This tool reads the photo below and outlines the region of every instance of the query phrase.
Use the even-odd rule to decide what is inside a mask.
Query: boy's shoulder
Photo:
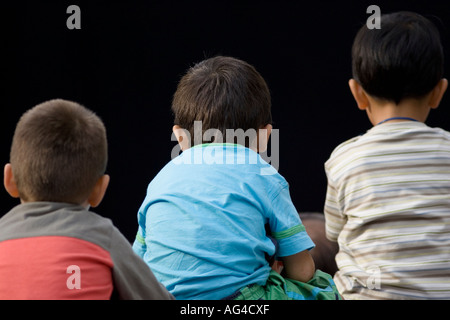
[[[211,144],[213,145],[197,146],[189,149],[185,151],[165,165],[149,184],[147,192],[155,195],[168,192],[169,193],[187,189],[191,190],[194,183],[199,189],[203,185],[210,185],[219,182],[221,183],[213,188],[224,188],[233,186],[237,184],[244,184],[250,188],[256,188],[264,185],[264,189],[270,193],[270,189],[279,189],[289,186],[284,177],[271,165],[264,160],[259,154],[243,146]]]
[[[111,220],[90,211],[81,206],[64,203],[48,202],[32,202],[18,205],[11,210],[0,219],[0,241],[22,238],[27,238],[43,236],[54,236],[71,237],[76,238],[97,244],[107,250],[115,228]]]
[[[177,156],[164,166],[160,173],[168,174],[172,173],[176,174],[191,175],[195,176],[199,172],[204,172],[209,175],[220,174],[223,172],[240,171],[249,175],[276,176],[278,173],[276,169],[267,162],[256,152],[244,146],[232,144],[214,144],[208,144],[195,146],[188,149]]]
[[[382,147],[391,148],[401,143],[409,145],[416,143],[423,145],[427,144],[431,145],[433,144],[443,146],[447,145],[450,149],[450,132],[438,127],[431,127],[421,122],[398,122],[394,123],[388,123],[373,127],[363,134],[354,137],[343,142],[336,147],[331,154],[325,165],[326,167],[330,167],[332,164],[337,163],[356,156],[362,151],[380,152]]]
[[[364,134],[361,134],[361,135],[353,137],[341,143],[337,146],[333,150],[327,163],[332,159],[343,153],[346,153],[355,146],[355,145],[361,138]]]

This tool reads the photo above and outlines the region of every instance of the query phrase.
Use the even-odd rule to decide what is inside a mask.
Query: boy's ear
[[[362,87],[356,80],[350,78],[349,82],[349,86],[352,94],[360,110],[366,110],[369,105],[369,101],[365,92]]]
[[[258,143],[257,147],[257,151],[258,153],[262,153],[266,151],[270,135],[271,135],[272,128],[273,128],[271,124],[267,124],[267,125],[259,129],[257,133],[257,143]]]
[[[437,84],[433,89],[430,95],[428,102],[429,107],[433,109],[436,109],[439,105],[442,98],[448,86],[448,82],[447,79],[443,78]]]
[[[172,129],[173,132],[179,144],[182,151],[184,151],[190,148],[191,140],[190,142],[189,132],[186,130],[177,125],[174,125]]]
[[[19,192],[14,178],[12,172],[12,167],[10,163],[9,163],[5,165],[4,170],[4,186],[9,195],[14,198],[19,198]]]
[[[101,202],[106,192],[110,180],[110,176],[105,174],[100,178],[99,178],[92,191],[88,199],[88,202],[90,206],[94,208],[98,206]]]

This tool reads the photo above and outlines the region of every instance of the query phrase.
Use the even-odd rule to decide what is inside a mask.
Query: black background
[[[170,109],[171,99],[179,79],[190,65],[218,54],[237,57],[253,64],[266,80],[272,93],[274,128],[279,129],[280,137],[279,172],[290,182],[292,199],[299,211],[322,211],[326,189],[326,178],[323,167],[331,152],[338,144],[369,129],[371,125],[364,112],[358,110],[348,88],[348,80],[351,76],[350,50],[354,36],[370,15],[366,13],[367,6],[377,4],[383,13],[404,10],[415,11],[431,19],[440,29],[447,61],[445,75],[449,78],[450,44],[450,1],[423,1],[206,1],[34,1],[0,5],[0,77],[1,81],[0,112],[0,164],[8,163],[10,145],[15,125],[23,112],[37,104],[53,98],[62,98],[76,101],[95,111],[105,121],[109,142],[109,162],[107,172],[111,177],[111,183],[103,202],[94,211],[111,219],[131,242],[137,230],[136,213],[145,196],[148,183],[170,159],[170,153],[175,144],[171,139],[172,115]],[[450,130],[450,100],[448,92],[438,109],[430,114],[427,124]],[[81,30],[70,30],[66,28],[67,6],[77,4],[81,10]],[[3,190],[0,194],[1,216],[18,203]]]

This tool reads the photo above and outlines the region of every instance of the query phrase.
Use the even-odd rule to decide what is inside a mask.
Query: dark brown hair
[[[172,108],[175,118],[174,123],[184,129],[189,131],[191,138],[191,146],[199,139],[194,139],[194,121],[202,121],[202,138],[204,132],[209,129],[219,129],[226,140],[226,129],[241,129],[245,131],[249,129],[257,130],[266,125],[272,123],[270,94],[267,84],[253,66],[241,60],[231,57],[217,56],[203,61],[190,68],[180,81],[172,101]]]
[[[86,201],[96,182],[105,173],[107,161],[107,145],[106,132],[103,122],[93,112],[74,102],[58,99],[45,102],[36,106],[25,113],[17,124],[12,143],[10,158],[13,174],[21,199],[25,201],[42,201],[65,202],[79,204]]]

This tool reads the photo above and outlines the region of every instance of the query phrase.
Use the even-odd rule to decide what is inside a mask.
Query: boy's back
[[[149,185],[146,198],[139,211],[139,236],[133,247],[149,265],[157,277],[177,299],[221,299],[233,293],[244,286],[256,283],[264,286],[271,268],[265,257],[275,254],[275,245],[266,235],[265,224],[269,223],[272,230],[284,230],[294,226],[302,227],[297,212],[290,199],[287,182],[275,170],[253,151],[240,145],[222,144],[213,144],[193,147],[187,150],[164,167]],[[280,239],[280,246],[284,250],[277,253],[283,257],[314,246],[305,231],[291,229],[293,237]]]
[[[264,80],[254,67],[244,61],[230,57],[217,56],[203,61],[191,67],[179,82],[172,103],[175,118],[173,131],[183,152],[166,166],[149,185],[146,198],[138,213],[139,228],[133,249],[145,259],[155,272],[158,279],[179,299],[340,299],[330,275],[315,270],[314,262],[308,250],[314,247],[290,198],[287,182],[267,163],[257,153],[265,152],[272,127],[270,92]],[[286,279],[271,269],[268,259],[275,253],[282,260]],[[277,248],[266,232],[266,223],[278,244]]]
[[[356,36],[352,48],[352,60],[353,78],[349,80],[350,89],[359,109],[364,110],[374,127],[365,134],[350,140],[338,146],[326,163],[328,186],[325,209],[327,236],[331,240],[338,241],[339,249],[336,259],[339,270],[335,276],[336,284],[345,299],[407,299],[420,298],[435,299],[450,298],[449,264],[450,260],[449,240],[450,222],[450,134],[441,129],[432,129],[424,124],[431,109],[437,108],[449,84],[443,77],[443,51],[438,30],[429,20],[418,14],[410,12],[397,12],[381,16],[381,29],[369,29],[365,26],[361,27]]]
[[[153,287],[154,298],[164,298],[161,294],[165,291],[155,279],[151,283],[147,277],[148,269],[130,249],[128,242],[113,225],[111,221],[86,210],[81,206],[50,202],[34,202],[19,205],[6,214],[0,221],[0,299],[110,299],[114,289],[119,298],[129,299],[134,298],[152,298],[151,289]],[[124,272],[130,275],[124,277]]]
[[[336,286],[346,298],[381,298],[394,299],[407,298],[450,299],[450,272],[448,266],[450,262],[450,171],[450,133],[438,128],[431,128],[420,122],[406,121],[380,124],[363,135],[350,140],[337,147],[325,165],[329,181],[325,211],[327,215],[327,235],[332,240],[339,241],[340,251],[336,257],[339,270],[335,276]]]

